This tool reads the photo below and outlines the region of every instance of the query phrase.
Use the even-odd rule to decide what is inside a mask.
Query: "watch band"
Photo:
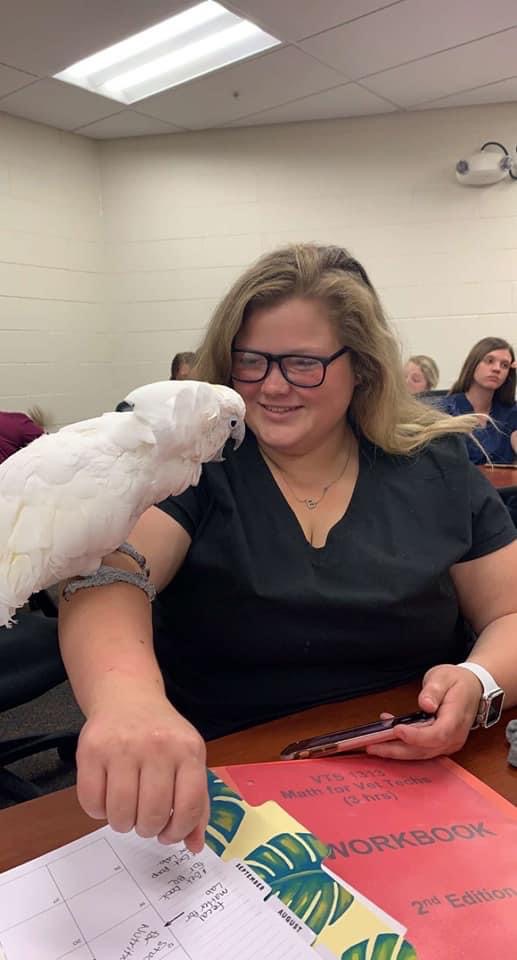
[[[488,727],[498,722],[500,718],[504,701],[504,691],[500,687],[488,670],[478,664],[468,661],[456,665],[467,670],[475,675],[481,683],[482,690],[477,713],[473,726],[474,730],[477,726]]]
[[[486,697],[492,693],[500,689],[499,685],[488,671],[483,667],[470,661],[457,664],[458,667],[461,667],[473,673],[480,681],[482,688],[482,696]]]

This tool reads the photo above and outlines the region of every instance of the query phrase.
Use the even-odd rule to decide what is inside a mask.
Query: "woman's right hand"
[[[77,754],[77,791],[80,804],[88,815],[96,819],[107,819],[111,827],[118,832],[129,832],[133,827],[141,837],[156,837],[165,844],[183,841],[194,854],[201,851],[209,815],[206,769],[206,751],[204,741],[192,725],[174,709],[163,693],[149,690],[143,691],[132,683],[95,704],[81,732]]]

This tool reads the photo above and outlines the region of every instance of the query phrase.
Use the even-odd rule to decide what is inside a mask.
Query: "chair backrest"
[[[17,612],[16,623],[9,629],[5,627],[0,627],[0,712],[16,707],[33,699],[65,680],[66,675],[59,651],[56,619],[21,610]]]

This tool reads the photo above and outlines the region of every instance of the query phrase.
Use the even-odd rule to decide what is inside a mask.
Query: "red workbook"
[[[517,955],[517,808],[459,766],[447,759],[411,762],[386,761],[366,756],[218,767],[217,774],[253,806],[272,799],[329,846],[332,854],[325,862],[334,871],[407,927],[407,939],[415,946],[419,960],[513,960]]]

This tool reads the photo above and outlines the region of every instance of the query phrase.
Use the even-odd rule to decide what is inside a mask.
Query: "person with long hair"
[[[365,269],[342,248],[300,243],[264,256],[238,279],[217,308],[197,356],[195,377],[233,386],[247,403],[247,435],[239,450],[226,450],[224,461],[205,465],[199,485],[148,510],[135,526],[129,541],[145,558],[159,595],[152,610],[146,593],[124,582],[79,591],[61,610],[62,653],[85,720],[77,751],[79,801],[92,817],[106,818],[116,830],[130,830],[168,842],[184,840],[193,852],[201,849],[208,815],[204,740],[307,708],[422,678],[418,708],[436,715],[430,727],[398,727],[398,740],[370,748],[379,757],[422,759],[460,750],[491,691],[504,684],[508,704],[517,703],[517,548],[515,529],[495,490],[468,459],[462,437],[477,425],[476,416],[452,418],[408,394],[397,343]],[[134,561],[117,552],[104,561],[117,568],[133,569]]]
[[[479,422],[473,437],[467,438],[467,447],[470,458],[475,465],[487,462],[511,464],[517,455],[517,405],[515,401],[516,382],[515,355],[513,347],[504,339],[497,337],[486,337],[477,342],[472,348],[465,360],[458,378],[443,403],[443,410],[454,416],[476,413]]]
[[[191,351],[176,353],[171,362],[170,377],[171,380],[181,380],[190,379],[193,365],[195,361],[195,353]]]
[[[432,357],[425,355],[414,355],[409,358],[404,367],[404,371],[407,387],[409,391],[412,395],[419,395],[435,389],[439,381],[439,370],[437,365]]]

